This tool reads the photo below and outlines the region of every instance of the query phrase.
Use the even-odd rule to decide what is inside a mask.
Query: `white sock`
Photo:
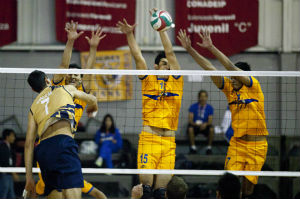
[[[193,145],[190,147],[194,150],[197,150],[197,147],[194,145]]]
[[[207,149],[211,149],[210,150],[213,148],[211,147],[213,146],[209,145],[208,144]]]

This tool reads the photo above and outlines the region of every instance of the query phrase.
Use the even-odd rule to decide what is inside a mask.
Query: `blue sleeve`
[[[101,137],[101,133],[100,130],[98,130],[95,135],[94,141],[95,139],[96,144],[100,144],[99,143]]]
[[[121,149],[122,147],[123,142],[122,139],[121,135],[118,129],[116,127],[115,132],[115,138],[117,142],[118,143],[116,143],[118,148]]]

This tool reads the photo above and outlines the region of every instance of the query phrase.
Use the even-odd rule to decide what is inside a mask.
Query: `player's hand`
[[[158,8],[153,8],[149,10],[150,17],[151,16],[152,16],[154,12],[158,11]]]
[[[142,184],[141,184],[134,186],[132,189],[131,195],[131,199],[140,199],[143,195],[143,189]]]
[[[112,141],[115,145],[117,142],[117,140],[113,139],[112,140]]]
[[[133,33],[134,30],[137,24],[131,25],[128,24],[125,18],[123,18],[123,21],[119,21],[116,26],[119,28],[122,33],[126,34]]]
[[[94,30],[93,32],[92,30],[91,36],[90,38],[86,36],[85,38],[88,42],[91,48],[92,47],[97,47],[99,45],[100,41],[106,37],[106,34],[103,34],[103,32],[101,28],[102,27],[98,27],[95,34]]]
[[[27,198],[30,197],[36,197],[35,187],[35,183],[33,178],[32,177],[27,179],[26,180],[25,190],[27,191]]]
[[[191,40],[189,34],[188,36],[185,29],[184,32],[181,28],[180,30],[177,37],[181,44],[183,48],[188,49],[191,47]]]
[[[89,104],[86,110],[87,114],[89,118],[94,117],[95,117],[95,112],[97,115],[98,107],[97,102],[96,104],[90,105]]]
[[[74,23],[72,19],[70,24],[69,21],[67,24],[66,22],[65,29],[66,33],[67,31],[67,36],[68,40],[73,41],[74,41],[81,36],[84,32],[82,31],[78,33],[77,30],[78,22]]]
[[[213,47],[213,44],[211,39],[209,30],[207,29],[201,33],[200,31],[199,34],[198,34],[201,39],[202,39],[202,43],[197,42],[197,46],[198,45],[203,48],[208,48],[206,49]]]

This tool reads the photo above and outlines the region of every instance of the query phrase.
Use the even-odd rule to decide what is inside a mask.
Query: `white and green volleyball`
[[[172,21],[172,19],[170,15],[167,11],[161,10],[157,10],[159,11],[154,12],[151,17],[151,22],[150,22],[153,29],[157,31],[161,31],[169,29],[170,27],[174,28],[175,26],[175,25]]]

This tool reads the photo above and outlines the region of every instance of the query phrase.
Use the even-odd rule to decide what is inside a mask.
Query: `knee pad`
[[[154,189],[153,195],[155,199],[166,199],[165,195],[166,191],[166,189],[164,188],[159,188],[155,190]]]
[[[151,186],[147,185],[142,185],[143,189],[143,195],[141,199],[151,199],[149,198],[153,197],[152,189]]]

